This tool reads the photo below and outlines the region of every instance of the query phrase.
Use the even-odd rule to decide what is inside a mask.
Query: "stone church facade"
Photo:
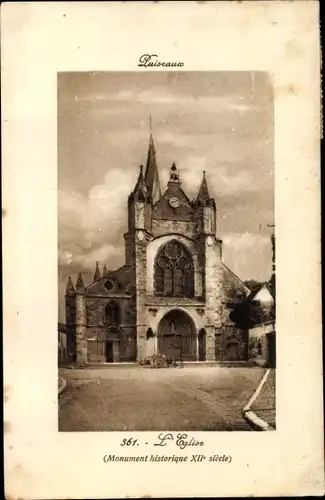
[[[68,349],[77,363],[98,362],[142,362],[156,354],[164,354],[170,359],[193,361],[241,360],[245,358],[247,340],[243,332],[236,330],[230,321],[228,303],[231,297],[238,292],[248,294],[249,290],[240,279],[231,272],[222,261],[222,241],[217,238],[217,209],[215,200],[210,195],[205,172],[195,200],[190,200],[183,190],[179,173],[175,164],[171,166],[168,187],[162,194],[153,136],[150,136],[146,168],[141,167],[137,182],[127,201],[128,217],[128,229],[125,235],[125,265],[114,271],[108,271],[105,265],[101,273],[97,261],[93,283],[85,287],[81,273],[75,285],[69,277],[66,292],[66,322],[68,333]]]

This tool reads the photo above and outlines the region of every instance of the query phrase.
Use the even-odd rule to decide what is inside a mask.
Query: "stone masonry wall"
[[[76,298],[76,362],[79,364],[83,364],[87,363],[87,352],[86,329],[86,308],[85,295],[77,293]]]
[[[137,361],[141,361],[145,356],[146,334],[147,327],[146,322],[146,306],[145,301],[147,282],[147,246],[149,237],[146,233],[142,242],[138,239],[138,231],[135,235],[135,255],[136,265],[135,269],[136,301],[136,319],[137,341]]]
[[[216,353],[216,334],[220,333],[220,330],[222,326],[221,319],[224,298],[222,274],[219,245],[215,237],[201,236],[200,240],[202,251],[205,255],[205,281],[206,325],[206,359],[214,362]],[[212,241],[212,245],[208,245],[208,237]]]
[[[76,355],[76,296],[74,295],[72,296],[66,296],[66,317],[67,339],[67,352],[69,359],[74,360]]]
[[[196,230],[196,224],[195,222],[172,220],[168,220],[158,219],[160,220],[152,219],[152,232],[155,238],[156,237],[161,235],[175,233],[184,235],[188,237],[194,237]]]

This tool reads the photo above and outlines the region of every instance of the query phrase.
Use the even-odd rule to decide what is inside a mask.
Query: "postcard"
[[[73,498],[283,496],[324,495],[320,254],[320,160],[321,112],[319,15],[317,2],[224,2],[153,2],[7,3],[2,10],[2,90],[4,282],[5,484],[7,497],[32,499]]]

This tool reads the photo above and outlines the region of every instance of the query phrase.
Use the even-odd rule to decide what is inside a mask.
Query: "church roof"
[[[158,201],[161,196],[161,190],[160,186],[159,175],[156,158],[156,154],[154,142],[152,134],[150,132],[149,144],[147,158],[145,176],[145,183],[149,194],[154,204]]]
[[[224,276],[225,290],[225,291],[229,298],[232,298],[233,292],[243,292],[246,296],[247,298],[250,294],[250,290],[249,289],[239,277],[232,271],[222,262],[222,268]]]
[[[274,299],[274,295],[270,286],[269,287],[269,283],[265,282],[266,283],[261,283],[260,286],[253,291],[248,295],[247,300],[251,301],[258,300],[257,297],[257,296],[262,289],[265,288],[269,293],[272,298],[273,299]]]
[[[91,283],[86,287],[86,294],[97,295],[97,294],[101,295],[105,294],[118,296],[123,294],[128,293],[130,282],[130,269],[128,265],[124,265],[119,268],[113,271],[109,271],[98,280]],[[105,286],[106,282],[111,282],[112,287],[108,290]]]

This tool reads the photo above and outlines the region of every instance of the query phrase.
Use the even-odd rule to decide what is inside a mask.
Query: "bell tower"
[[[203,171],[203,176],[197,197],[194,203],[196,209],[197,227],[197,231],[200,235],[200,233],[209,234],[215,237],[216,229],[216,212],[217,214],[216,204],[214,198],[210,197],[205,171]]]
[[[81,273],[80,272],[76,284],[76,364],[83,365],[87,363],[87,345],[86,332],[87,328],[86,321],[86,308],[85,287]]]
[[[151,216],[152,200],[147,188],[144,178],[143,171],[143,166],[141,165],[138,179],[134,189],[129,196],[128,201],[128,230],[131,231],[142,230],[151,231]]]
[[[206,360],[215,361],[216,351],[216,336],[218,331],[221,327],[221,315],[223,291],[223,281],[221,265],[221,243],[216,236],[216,216],[217,212],[215,200],[210,196],[205,172],[203,172],[203,176],[196,200],[194,202],[194,207],[196,212],[197,232],[197,237],[200,259],[201,268],[204,269],[203,290],[206,306],[206,335],[205,344]]]
[[[130,285],[134,310],[135,310],[134,318],[137,341],[137,361],[141,361],[144,356],[144,351],[146,343],[146,317],[145,300],[147,281],[147,246],[151,238],[152,222],[152,207],[161,198],[161,192],[156,157],[156,153],[152,134],[150,133],[149,145],[148,149],[145,174],[141,165],[137,182],[134,189],[128,199],[128,232],[124,235],[125,239],[125,259],[130,271]]]

